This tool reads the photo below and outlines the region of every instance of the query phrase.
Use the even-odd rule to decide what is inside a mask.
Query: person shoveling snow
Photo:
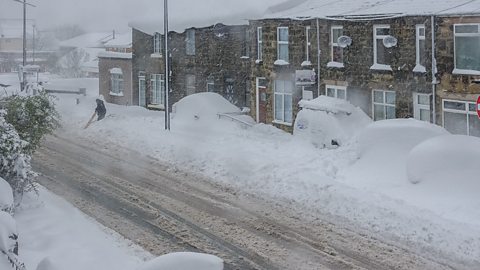
[[[97,98],[96,101],[97,106],[92,116],[84,128],[85,129],[89,127],[93,121],[96,114],[98,116],[97,119],[97,121],[99,121],[103,119],[105,117],[106,113],[106,108],[104,102],[100,99]]]

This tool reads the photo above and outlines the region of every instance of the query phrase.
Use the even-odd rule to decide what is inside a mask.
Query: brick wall
[[[131,59],[105,58],[99,58],[99,72],[100,76],[99,81],[99,93],[104,96],[106,102],[111,103],[122,105],[134,105],[138,104],[138,97],[135,101],[133,98],[132,77],[132,63]],[[111,89],[111,85],[110,70],[113,68],[120,68],[123,74],[124,88],[123,96],[116,96],[110,94]]]

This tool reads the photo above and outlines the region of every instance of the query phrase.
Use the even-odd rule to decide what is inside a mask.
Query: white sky
[[[128,22],[133,20],[157,18],[157,20],[163,18],[163,0],[26,0],[37,6],[36,8],[29,7],[27,13],[27,17],[35,19],[39,28],[45,28],[57,25],[68,24],[79,24],[89,31],[108,31],[114,29],[122,31],[128,29]],[[169,0],[170,17],[171,21],[177,19],[184,20],[189,18],[196,20],[209,16],[228,16],[234,14],[240,14],[247,19],[257,16],[253,12],[263,13],[264,10],[273,4],[281,3],[285,0]],[[22,5],[12,0],[0,0],[0,18],[22,18]]]

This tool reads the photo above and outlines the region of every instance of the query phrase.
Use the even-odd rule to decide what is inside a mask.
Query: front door
[[[414,93],[413,95],[414,105],[414,118],[418,120],[424,121],[431,122],[431,108],[430,103],[431,95],[429,94]]]
[[[145,76],[139,76],[139,106],[146,107],[146,85]]]
[[[256,119],[257,123],[266,123],[266,119],[267,105],[266,103],[267,99],[266,97],[267,93],[266,94],[267,88],[267,82],[265,78],[261,77],[257,77],[256,80]]]
[[[236,105],[235,93],[234,86],[234,80],[230,78],[227,78],[225,81],[225,98],[231,103]]]

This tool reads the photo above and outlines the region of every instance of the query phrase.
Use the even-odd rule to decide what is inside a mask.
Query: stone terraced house
[[[244,25],[226,25],[218,23],[205,27],[193,27],[195,24],[185,27],[175,27],[169,34],[170,67],[171,73],[170,83],[171,87],[169,100],[170,106],[184,97],[199,92],[214,92],[223,96],[232,103],[240,107],[246,106],[249,95],[246,94],[250,71],[249,54],[250,50],[247,46],[250,39],[248,35],[246,21]],[[144,23],[140,22],[130,23],[133,33],[133,89],[137,96],[137,104],[152,109],[163,110],[165,106],[164,49],[163,23],[155,24],[151,22]]]
[[[440,125],[453,133],[480,136],[480,122],[475,113],[475,102],[480,93],[480,1],[458,0],[382,0],[373,2],[365,0],[292,0],[271,8],[262,18],[239,24],[212,24],[207,27],[189,25],[175,29],[170,35],[171,63],[171,104],[192,93],[210,91],[219,93],[239,107],[249,107],[253,118],[260,123],[266,123],[291,132],[299,109],[298,102],[303,99],[311,99],[324,95],[347,100],[362,109],[375,120],[410,117]],[[155,24],[130,23],[133,30],[133,97],[142,106],[155,109],[164,109],[163,27],[161,23]]]
[[[345,99],[362,109],[375,120],[412,117],[442,125],[450,132],[480,136],[480,122],[475,113],[474,103],[480,93],[480,3],[476,1],[416,1],[406,0],[369,2],[349,0],[334,2],[306,0],[294,1],[296,5],[285,4],[272,8],[264,18],[250,21],[250,31],[255,34],[251,44],[252,54],[256,59],[251,61],[252,115],[258,122],[269,123],[291,132],[298,109],[298,101],[324,95]]]

